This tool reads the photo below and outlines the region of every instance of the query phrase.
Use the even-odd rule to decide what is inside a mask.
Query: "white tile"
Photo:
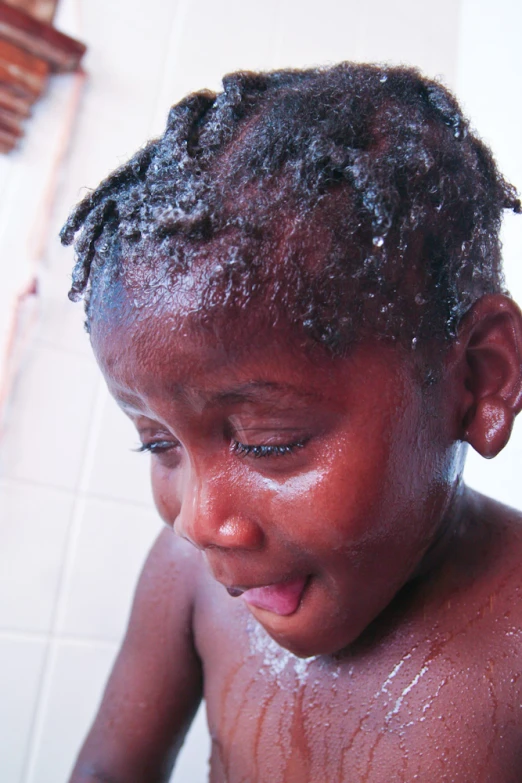
[[[83,460],[89,427],[89,420],[95,392],[99,379],[99,372],[93,359],[78,356],[47,346],[33,345],[28,352],[13,384],[5,424],[5,432],[1,452],[1,470],[4,476],[38,482],[58,487],[72,489],[77,485]]]
[[[501,172],[520,190],[522,186],[522,157],[520,153],[520,128],[522,121],[522,101],[512,99],[519,88],[519,74],[522,68],[522,48],[519,44],[519,31],[522,25],[522,5],[511,0],[499,0],[494,5],[488,0],[463,0],[461,24],[459,30],[459,50],[458,95],[482,139],[491,145]],[[519,216],[509,213],[504,216],[503,237],[503,255],[507,286],[517,301],[522,305],[522,266],[520,262],[522,251],[522,222]]]
[[[0,691],[2,695],[0,701],[0,761],[1,779],[7,783],[21,783],[23,771],[27,756],[29,740],[45,653],[45,642],[23,640],[14,638],[5,638],[0,635]]]
[[[7,347],[6,336],[9,331],[12,307],[16,304],[16,298],[27,286],[34,276],[37,266],[45,252],[45,245],[48,234],[48,219],[53,200],[57,171],[68,136],[73,115],[70,104],[75,102],[75,82],[78,77],[69,75],[52,76],[43,97],[34,105],[31,117],[26,124],[25,135],[17,149],[10,153],[9,158],[11,164],[5,187],[0,186],[2,198],[0,205],[0,241],[2,264],[2,285],[0,289],[0,346]]]
[[[210,753],[211,749],[211,742],[206,719],[205,705],[204,701],[199,709],[178,757],[175,769],[171,779],[170,783],[208,783]]]
[[[36,739],[29,777],[26,783],[53,783],[66,780],[85,736],[95,716],[117,650],[116,646],[81,643],[58,642],[52,660],[45,704],[42,711],[40,730]],[[203,702],[196,716],[178,758],[170,783],[208,783],[208,762],[211,746],[206,719],[205,706]],[[13,783],[19,782],[13,777]]]
[[[307,67],[356,58],[356,49],[363,4],[349,3],[340,3],[336,0],[324,0],[320,4],[313,0],[283,0],[279,17],[277,43],[275,54],[274,67]],[[335,17],[335,24],[331,23]]]
[[[83,304],[71,302],[67,296],[70,284],[70,279],[65,277],[57,279],[56,276],[45,276],[40,279],[39,286],[40,297],[38,318],[35,324],[33,337],[43,345],[48,345],[92,359],[92,350],[89,337],[84,327],[85,318]]]
[[[104,405],[91,465],[91,473],[86,479],[85,487],[86,491],[94,494],[148,505],[152,511],[153,504],[149,478],[150,458],[148,454],[133,451],[139,444],[139,438],[133,424],[107,393]]]
[[[73,504],[72,495],[42,487],[3,482],[0,487],[0,629],[39,632],[46,632],[50,630]]]
[[[163,132],[169,107],[189,92],[205,88],[221,90],[221,79],[224,74],[240,69],[253,70],[264,70],[272,68],[279,0],[265,0],[261,13],[258,3],[246,3],[241,0],[223,0],[219,3],[207,2],[202,6],[189,0],[181,0],[179,15],[175,18],[164,70],[153,127],[154,134]]]
[[[58,642],[53,654],[45,702],[43,706],[32,755],[28,778],[24,783],[63,783],[67,780],[79,749],[94,717],[110,670],[116,654],[116,646],[101,645],[92,643],[76,644]]]
[[[471,487],[484,494],[490,496],[503,503],[522,510],[522,484],[520,480],[520,467],[522,463],[522,420],[519,420],[516,424],[510,441],[501,453],[491,461],[483,458],[470,448],[467,458],[464,474],[465,480]]]
[[[392,3],[387,0],[374,0],[373,3],[360,3],[361,23],[357,38],[356,59],[362,61],[388,61],[398,64],[412,65],[418,67],[430,77],[442,76],[447,84],[455,84],[457,68],[460,0],[440,0],[436,3],[420,3],[416,0],[396,0]],[[345,10],[350,8],[350,4],[344,4]]]
[[[83,64],[88,75],[77,117],[72,142],[58,190],[52,218],[54,234],[65,220],[70,209],[85,192],[86,187],[92,188],[113,169],[122,163],[146,141],[165,64],[166,49],[177,4],[174,0],[150,0],[146,3],[136,0],[125,4],[103,0],[81,0],[77,3],[80,19],[76,34],[89,46]],[[53,255],[51,263],[60,262],[60,254]]]
[[[69,577],[65,585],[63,612],[59,625],[59,633],[68,636],[93,637],[111,641],[118,641],[124,632],[136,581],[147,553],[161,527],[157,514],[122,502],[87,500],[83,518],[80,522],[70,565]]]
[[[454,79],[457,55],[459,3],[454,0],[443,0],[436,4],[419,3],[415,0],[374,0],[370,3],[340,3],[336,0],[324,0],[320,4],[313,0],[282,0],[274,67],[302,67],[339,62],[345,60],[391,62],[417,65],[431,75],[444,74],[450,81]]]

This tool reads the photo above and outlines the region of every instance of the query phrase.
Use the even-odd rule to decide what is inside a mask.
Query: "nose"
[[[236,485],[228,476],[199,476],[192,474],[183,487],[181,509],[174,523],[174,531],[200,549],[218,548],[229,550],[257,550],[263,546],[264,538],[263,530],[255,517],[248,511],[245,496],[246,489]]]

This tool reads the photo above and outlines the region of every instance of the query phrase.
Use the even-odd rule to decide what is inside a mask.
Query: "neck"
[[[438,568],[446,558],[453,544],[464,536],[469,524],[469,508],[471,501],[471,492],[460,478],[455,487],[440,525],[421,560],[417,565],[410,577],[410,581],[425,576]]]

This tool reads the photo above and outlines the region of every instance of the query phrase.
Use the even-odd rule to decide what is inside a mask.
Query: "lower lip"
[[[307,581],[307,577],[301,577],[293,580],[276,584],[251,589],[243,592],[241,596],[245,602],[251,606],[283,616],[291,615],[298,609]]]

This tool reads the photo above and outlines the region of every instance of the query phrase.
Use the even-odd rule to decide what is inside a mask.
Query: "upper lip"
[[[228,590],[244,592],[249,590],[267,587],[271,587],[294,581],[298,579],[306,579],[305,575],[294,575],[289,577],[287,576],[276,579],[264,581],[258,584],[243,585],[235,584],[229,584],[216,580],[219,582]]]
[[[215,559],[207,554],[206,563],[213,578],[226,589],[239,590],[242,592],[253,589],[278,585],[287,582],[306,577],[306,571],[301,569],[298,573],[294,570],[285,571],[283,566],[277,573],[262,575],[261,568],[255,575],[253,567],[248,573],[242,568],[237,570],[234,579],[233,570],[233,565],[239,566],[239,562],[235,563],[230,562],[228,563],[221,558]]]
[[[242,593],[252,589],[254,589],[273,586],[288,581],[292,581],[287,579],[280,579],[282,580],[266,581],[260,584],[242,585],[233,584],[231,585],[222,583],[227,590],[239,591]]]

